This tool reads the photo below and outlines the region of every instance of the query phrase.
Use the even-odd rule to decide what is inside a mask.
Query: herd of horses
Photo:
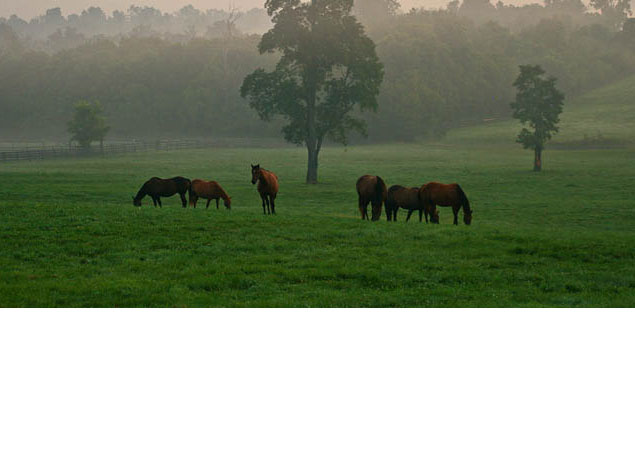
[[[431,223],[439,224],[439,214],[436,206],[451,207],[454,214],[454,224],[458,225],[458,212],[463,209],[464,224],[471,225],[472,211],[466,195],[458,184],[446,184],[431,182],[419,187],[406,187],[399,185],[394,185],[387,189],[385,182],[380,176],[364,175],[357,180],[356,187],[361,218],[376,221],[381,217],[382,208],[385,204],[387,221],[397,221],[397,213],[400,208],[408,211],[406,222],[415,210],[419,212],[419,219],[421,223],[423,214],[427,224],[429,216]],[[195,207],[200,197],[207,200],[206,209],[214,199],[218,210],[221,198],[225,207],[231,210],[231,198],[218,182],[198,179],[192,180],[179,176],[168,179],[154,177],[145,182],[133,198],[133,204],[139,207],[144,196],[150,196],[155,206],[162,207],[161,198],[179,194],[183,208],[188,206],[187,193],[190,206]],[[251,165],[252,184],[258,183],[257,189],[260,195],[264,214],[275,214],[275,202],[279,189],[278,178],[275,173],[264,169],[257,165]],[[371,218],[368,217],[368,204],[371,204]]]
[[[465,225],[471,225],[472,211],[466,195],[458,184],[444,184],[436,182],[431,182],[418,187],[405,187],[401,185],[394,185],[387,189],[386,184],[380,176],[364,175],[357,180],[356,187],[358,195],[358,203],[362,219],[368,219],[368,204],[371,204],[371,219],[376,222],[381,216],[382,205],[385,205],[387,221],[397,221],[397,213],[400,208],[408,211],[406,221],[408,221],[414,211],[419,211],[419,219],[421,223],[423,213],[427,224],[429,215],[431,223],[439,224],[439,214],[436,206],[451,207],[454,215],[454,225],[458,225],[458,214],[462,207]]]

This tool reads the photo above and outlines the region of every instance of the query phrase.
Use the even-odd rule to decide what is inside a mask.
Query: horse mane
[[[465,194],[462,189],[457,183],[456,185],[457,191],[460,199],[461,201],[461,205],[463,206],[464,212],[471,213],[471,210],[469,202],[466,195]]]

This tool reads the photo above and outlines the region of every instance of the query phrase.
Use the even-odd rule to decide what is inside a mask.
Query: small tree
[[[89,149],[92,142],[99,141],[103,150],[103,141],[110,128],[106,123],[101,104],[97,100],[93,103],[86,101],[79,101],[74,106],[74,111],[73,118],[68,122],[67,127],[68,131],[71,135],[71,142],[76,141],[82,148]]]
[[[513,84],[517,89],[516,99],[511,105],[513,112],[513,117],[520,120],[522,125],[528,124],[533,131],[523,127],[518,136],[516,141],[523,145],[523,149],[534,149],[534,171],[540,171],[542,167],[542,153],[548,140],[559,130],[556,125],[559,121],[559,116],[563,109],[564,95],[555,86],[556,78],[552,77],[544,78],[545,71],[539,66],[521,65],[519,75]]]
[[[298,0],[267,0],[265,5],[274,25],[261,39],[259,47],[260,54],[279,51],[282,56],[274,71],[268,72],[260,68],[245,78],[241,88],[241,97],[248,97],[250,106],[255,109],[262,120],[269,120],[277,114],[288,120],[282,130],[286,141],[297,144],[305,144],[308,152],[307,183],[318,183],[318,156],[325,137],[346,144],[348,131],[354,130],[365,134],[365,122],[351,113],[357,105],[361,111],[377,109],[376,99],[383,76],[383,67],[377,57],[373,41],[366,36],[362,26],[351,13],[353,0],[313,0],[309,4]]]

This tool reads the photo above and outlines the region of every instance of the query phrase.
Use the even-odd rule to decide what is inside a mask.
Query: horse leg
[[[155,196],[151,196],[151,199],[152,197],[154,207],[158,206],[157,205],[157,201]]]
[[[198,196],[195,195],[190,198],[190,202],[193,207],[196,208],[196,205],[198,200]]]
[[[359,210],[361,214],[361,218],[363,221],[365,217],[365,213],[363,201],[360,195],[358,198],[358,204]]]
[[[208,209],[211,201],[211,199],[207,199],[206,208],[207,209]]]
[[[453,223],[454,225],[458,225],[458,213],[460,208],[458,207],[453,206],[454,221]]]
[[[216,208],[219,209],[219,198],[216,198]]]
[[[160,208],[162,208],[162,204],[159,196],[157,196],[157,201],[159,205]]]
[[[275,214],[275,198],[274,196],[270,196],[269,200],[270,200],[271,209],[271,213],[274,214]]]
[[[422,213],[423,213],[422,209],[417,210],[419,211],[419,222],[422,222]]]
[[[266,198],[267,210],[267,214],[271,214],[271,210],[270,203],[271,197],[270,195],[266,195],[265,200]]]
[[[185,208],[187,207],[187,202],[185,194],[185,191],[184,193],[180,193],[181,203],[182,201],[182,207]]]
[[[266,210],[266,197],[263,195],[261,195],[262,204],[263,210],[263,214],[267,215]]]
[[[408,210],[408,212],[406,222],[408,222],[413,212],[413,210]]]

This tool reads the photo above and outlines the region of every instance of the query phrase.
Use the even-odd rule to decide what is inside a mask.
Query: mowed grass
[[[96,158],[0,163],[0,306],[253,306],[451,306],[634,306],[635,300],[635,200],[633,194],[634,150],[586,151],[546,151],[544,172],[531,173],[532,156],[516,146],[481,149],[447,145],[398,145],[324,149],[320,165],[320,185],[304,185],[306,160],[303,149],[226,149]],[[473,226],[453,226],[451,210],[441,208],[441,225],[405,223],[405,211],[400,211],[398,223],[360,221],[354,182],[363,173],[380,174],[388,184],[419,185],[429,181],[460,182],[474,207]],[[217,179],[233,197],[233,209],[181,209],[178,196],[163,199],[163,209],[153,208],[148,197],[141,208],[132,207],[132,197],[145,180],[153,176]],[[277,172],[281,183],[276,216],[264,216],[255,186],[250,183],[250,162]]]

